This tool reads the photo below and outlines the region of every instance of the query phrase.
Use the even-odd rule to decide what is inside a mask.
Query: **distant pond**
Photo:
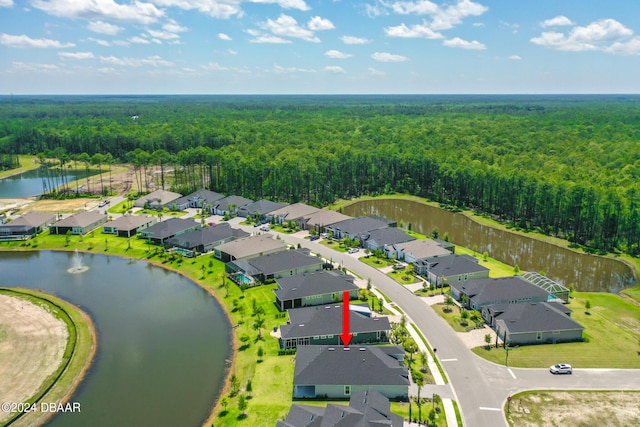
[[[632,269],[623,262],[613,259],[580,253],[529,237],[482,225],[463,215],[414,201],[401,199],[376,199],[360,201],[343,208],[343,213],[352,216],[369,215],[373,214],[389,218],[404,224],[410,223],[413,231],[429,235],[436,226],[441,236],[448,232],[451,242],[471,249],[476,245],[480,253],[487,251],[491,257],[510,265],[518,265],[521,270],[538,272],[544,271],[546,276],[568,287],[572,285],[578,291],[598,291],[616,293],[625,288],[636,285]]]
[[[43,177],[42,172],[38,169],[28,171],[20,174],[0,179],[0,198],[15,198],[36,196],[44,193],[45,189],[48,191],[50,186],[56,188],[63,184],[60,177],[51,178],[43,181]],[[68,183],[78,179],[84,178],[93,173],[88,174],[85,170],[69,170],[65,178]],[[105,183],[108,182],[105,178]]]
[[[56,295],[82,308],[91,316],[97,329],[98,349],[91,369],[70,401],[81,403],[81,413],[60,414],[45,425],[54,427],[117,426],[195,427],[202,425],[208,416],[223,385],[227,360],[231,355],[231,328],[222,308],[212,296],[191,281],[177,274],[141,261],[134,261],[106,255],[84,254],[81,261],[90,268],[85,273],[71,274],[67,271],[72,265],[72,253],[43,251],[20,253],[0,252],[0,285],[39,289]]]

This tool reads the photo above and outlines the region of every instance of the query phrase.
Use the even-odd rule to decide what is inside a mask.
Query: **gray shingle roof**
[[[279,249],[284,249],[287,245],[281,240],[273,239],[273,235],[266,233],[260,235],[250,236],[226,243],[217,247],[218,250],[239,259],[257,255],[263,252],[267,252]]]
[[[107,215],[96,211],[85,211],[87,212],[82,212],[72,215],[53,224],[53,226],[58,227],[85,227],[107,217]]]
[[[545,298],[550,294],[519,276],[512,276],[510,277],[470,280],[465,282],[452,282],[448,284],[466,294],[477,303],[481,305],[499,301],[504,302],[526,298]]]
[[[496,321],[502,320],[510,333],[540,332],[557,330],[560,331],[584,329],[584,327],[564,313],[560,303],[543,303],[533,303],[511,304],[504,307],[504,312],[496,315]]]
[[[250,215],[252,215],[257,211],[259,215],[263,215],[272,211],[288,206],[288,203],[279,203],[264,199],[260,200],[249,204],[247,204],[240,209]]]
[[[407,242],[416,240],[415,237],[409,235],[404,231],[400,229],[396,228],[383,228],[381,229],[373,230],[366,236],[366,241],[369,242],[375,241],[375,243],[379,246],[391,245],[399,243]]]
[[[450,254],[450,251],[444,248],[435,240],[415,240],[410,242],[398,243],[393,246],[398,250],[400,250],[406,254],[410,253],[418,259],[422,259],[435,256],[440,256]]]
[[[280,326],[281,338],[288,339],[321,335],[338,335],[342,333],[342,311],[343,307],[339,305],[331,306],[307,307],[288,310],[289,316],[289,324]],[[357,333],[382,331],[389,331],[391,327],[387,317],[368,317],[354,311],[350,311],[350,333]]]
[[[281,278],[277,280],[278,288],[274,291],[280,301],[288,300],[316,295],[347,291],[358,290],[357,286],[353,282],[353,277],[346,275],[339,271],[320,271],[318,272],[308,273]]]
[[[198,225],[193,219],[171,218],[168,219],[153,225],[144,230],[143,233],[149,234],[152,238],[163,239],[194,227]]]
[[[148,223],[156,221],[156,217],[151,216],[147,215],[124,215],[120,217],[103,225],[103,227],[111,227],[116,228],[119,230],[125,230],[129,231]]]
[[[321,209],[301,203],[296,203],[273,211],[269,212],[270,215],[277,216],[284,216],[287,221],[296,219],[310,214],[318,211]]]
[[[235,205],[235,208],[239,208],[248,204],[253,203],[253,200],[242,197],[240,196],[232,195],[216,201],[215,206],[216,209],[224,211],[229,211],[229,205]]]
[[[153,192],[141,197],[134,202],[135,207],[143,207],[147,203],[162,205],[166,205],[169,203],[182,197],[181,194],[168,191],[164,190],[157,190]]]
[[[173,201],[172,200],[172,204],[180,205],[185,204],[191,199],[197,198],[202,200],[205,203],[214,206],[216,201],[217,201],[226,197],[222,194],[205,189],[200,189],[186,196],[181,197]]]
[[[370,346],[350,347],[348,351],[342,347],[314,346],[303,346],[298,348],[295,362],[294,385],[342,385],[346,384],[363,386],[374,385],[409,385],[408,371],[399,360],[391,355],[403,355],[404,351],[400,348],[395,346]]]
[[[39,227],[54,221],[56,217],[55,213],[42,212],[38,212],[32,211],[33,212],[28,212],[15,219],[11,221],[10,225],[14,226],[23,225],[34,227]]]
[[[214,226],[204,228],[185,233],[168,240],[167,243],[186,248],[194,248],[200,245],[208,245],[212,243],[231,238],[240,238],[249,236],[249,233],[242,230],[233,228],[227,223],[221,223]]]
[[[475,273],[488,271],[489,269],[479,264],[477,259],[469,255],[454,255],[431,258],[427,258],[426,260],[432,267],[428,270],[439,277]]]
[[[309,251],[304,249],[299,249],[297,250],[286,250],[269,254],[254,258],[249,261],[251,265],[266,275],[273,274],[279,272],[310,266],[317,264],[322,264],[322,260],[318,257],[309,255]]]
[[[350,235],[359,235],[369,233],[374,230],[388,227],[389,221],[378,217],[365,216],[367,217],[361,217],[353,218],[338,222],[331,225],[331,229],[339,230]]]
[[[303,216],[307,224],[313,226],[325,226],[352,218],[348,216],[335,211],[329,210],[321,209],[317,211]]]

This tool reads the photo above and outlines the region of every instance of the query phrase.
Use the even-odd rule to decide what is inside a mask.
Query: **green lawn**
[[[420,282],[421,281],[414,276],[416,275],[411,274],[404,270],[396,270],[386,274],[400,284],[406,285]]]
[[[323,240],[316,241],[316,242],[340,252],[345,253],[349,250],[348,249],[343,247],[340,247],[340,243],[337,242],[333,240],[327,240],[321,239]]]
[[[512,276],[516,274],[513,266],[508,265],[488,256],[487,255],[486,262],[483,255],[469,249],[461,246],[456,246],[455,250],[456,254],[465,255],[470,255],[475,257],[479,259],[479,264],[484,266],[490,269],[489,277],[494,278]]]
[[[2,178],[22,173],[31,170],[36,169],[41,165],[37,161],[37,157],[32,155],[19,155],[20,167],[3,171],[0,171],[0,178]]]
[[[469,322],[469,326],[462,326],[460,323],[460,315],[461,313],[459,307],[455,305],[449,307],[451,311],[447,311],[446,312],[447,308],[445,304],[435,304],[431,307],[457,332],[466,332],[472,328],[472,324],[473,323]]]
[[[380,269],[388,266],[393,265],[393,262],[385,258],[378,258],[374,256],[370,256],[366,257],[363,257],[359,258],[360,261],[372,267]]]
[[[589,342],[553,344],[522,346],[509,352],[509,365],[520,367],[546,367],[561,361],[579,368],[640,368],[640,307],[614,294],[574,292],[569,306],[573,311],[571,317],[585,327],[584,336]],[[489,350],[480,347],[472,350],[478,355],[499,364],[505,364],[505,350],[493,348]],[[591,303],[590,314],[586,314],[585,304],[587,300]]]
[[[128,200],[124,200],[119,203],[111,207],[107,210],[108,213],[119,214],[123,214],[128,212],[128,210],[133,208],[134,206],[134,201]]]
[[[134,214],[141,215],[148,215],[161,216],[165,218],[168,217],[180,217],[185,215],[188,213],[185,211],[173,211],[167,210],[159,211],[151,209],[144,209],[134,212]]]

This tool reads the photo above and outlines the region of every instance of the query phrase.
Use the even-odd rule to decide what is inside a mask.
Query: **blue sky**
[[[0,94],[303,94],[576,93],[640,93],[640,1],[624,0],[383,0],[0,0]]]

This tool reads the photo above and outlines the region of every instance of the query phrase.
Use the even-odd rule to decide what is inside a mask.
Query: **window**
[[[537,338],[537,340],[541,340],[542,338],[542,332],[537,332],[536,340]]]
[[[345,385],[344,388],[344,394],[345,396],[349,396],[351,393],[351,386],[349,385]]]

